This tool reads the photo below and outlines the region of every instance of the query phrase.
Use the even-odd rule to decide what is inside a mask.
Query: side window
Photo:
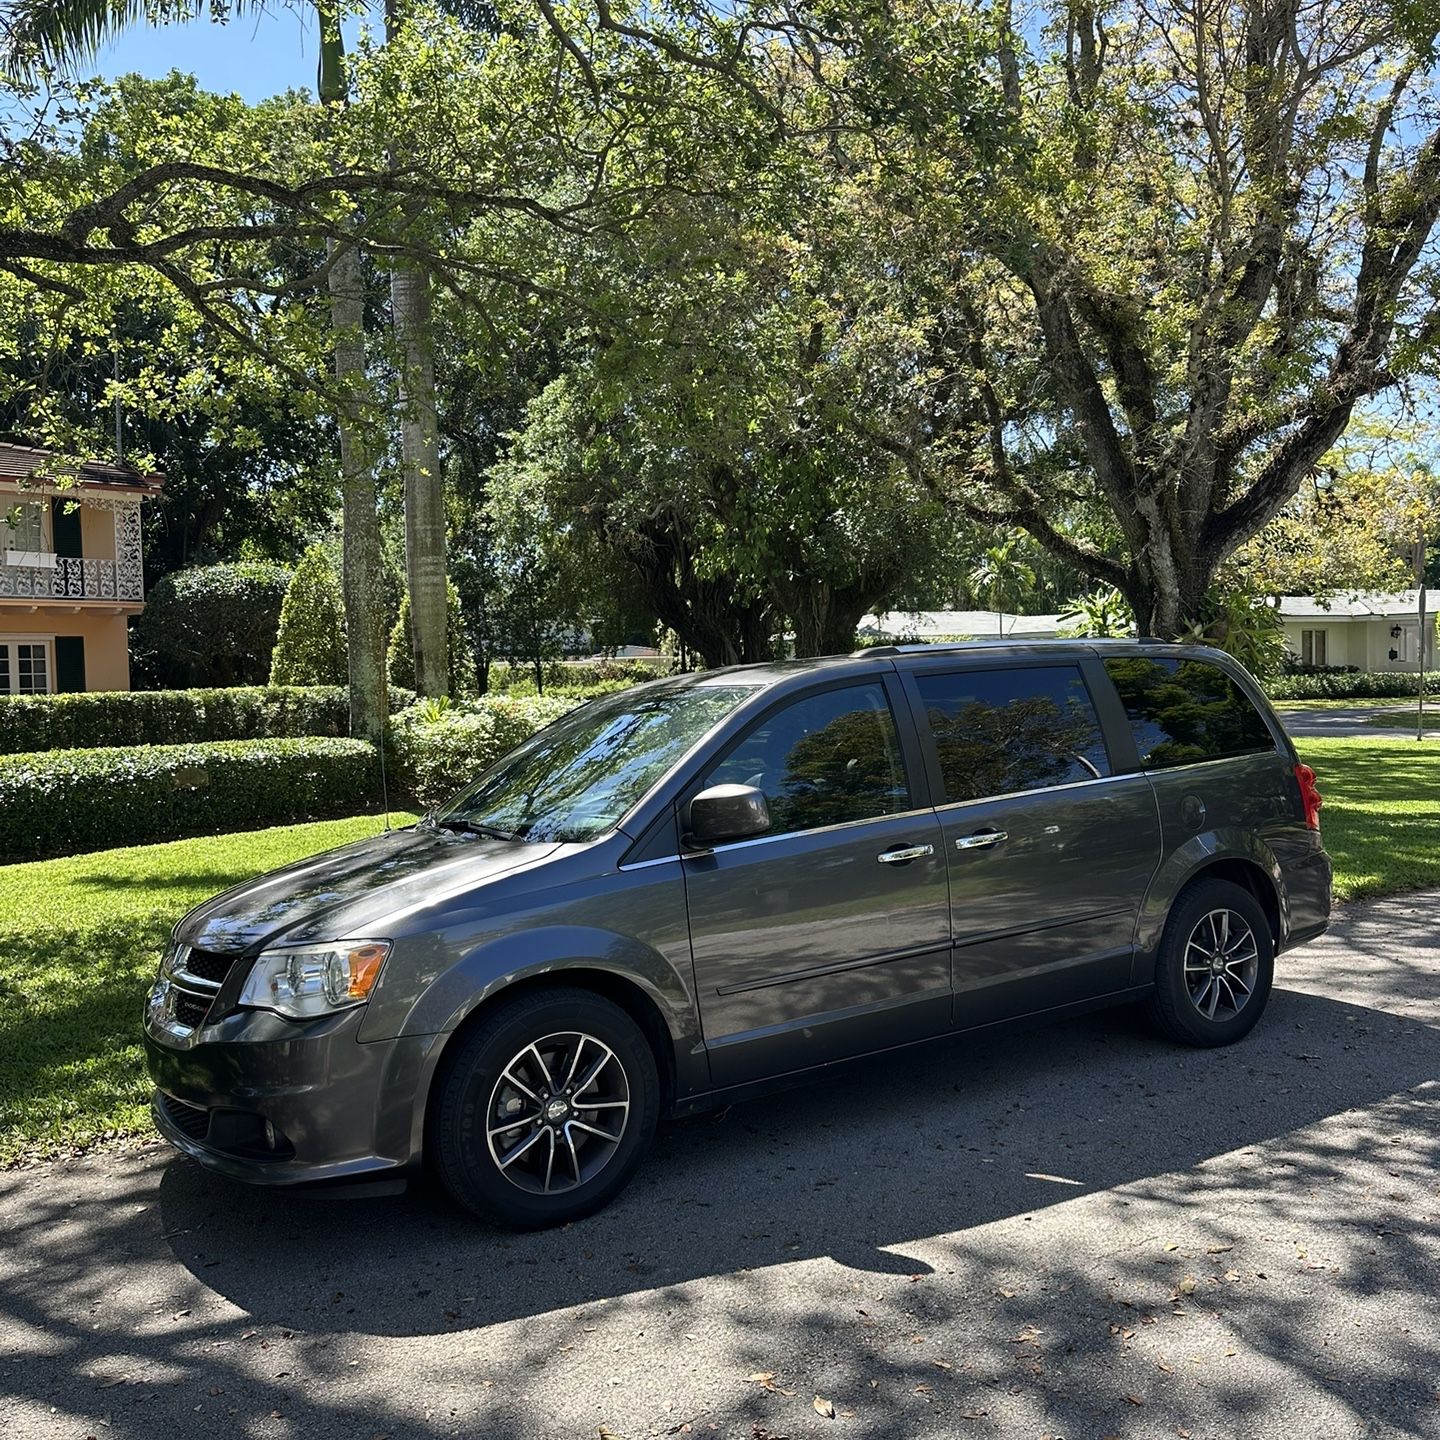
[[[1109,658],[1104,664],[1127,712],[1142,764],[1149,770],[1274,749],[1276,743],[1262,715],[1228,675],[1208,662],[1164,657]]]
[[[1079,670],[1071,665],[1028,669],[971,670],[917,676],[917,683],[938,752],[946,802],[951,803],[1082,781],[1111,773],[1099,721]]]
[[[790,833],[902,812],[912,807],[896,727],[882,684],[866,684],[815,694],[796,701],[763,719],[730,754],[708,773],[702,784],[740,783],[755,786],[765,794],[772,819],[772,834]]]

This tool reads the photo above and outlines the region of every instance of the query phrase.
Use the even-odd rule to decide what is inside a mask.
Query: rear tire
[[[653,1135],[660,1103],[656,1059],[640,1027],[622,1008],[593,992],[572,987],[527,993],[501,1005],[465,1037],[437,1080],[436,1101],[430,1114],[427,1149],[443,1185],[460,1205],[479,1217],[509,1229],[537,1229],[577,1219],[606,1205],[633,1176]]]
[[[1167,920],[1157,960],[1156,987],[1147,1007],[1153,1024],[1170,1039],[1199,1048],[1232,1044],[1248,1034],[1260,1020],[1273,986],[1274,944],[1266,912],[1252,893],[1237,884],[1216,879],[1198,881],[1180,894]]]

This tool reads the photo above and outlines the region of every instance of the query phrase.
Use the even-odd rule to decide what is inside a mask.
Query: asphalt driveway
[[[1440,892],[1352,909],[1325,940],[1285,958],[1268,1019],[1245,1044],[1217,1054],[1174,1050],[1123,1013],[990,1041],[949,1043],[667,1130],[637,1184],[609,1212],[556,1233],[516,1238],[473,1226],[435,1195],[327,1203],[233,1187],[156,1147],[0,1176],[0,1433],[7,1437],[486,1437],[720,1435],[745,1440],[830,1436],[1440,1436]]]

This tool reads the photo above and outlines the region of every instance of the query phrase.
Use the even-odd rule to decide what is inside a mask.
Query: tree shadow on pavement
[[[666,1128],[634,1184],[608,1211],[558,1231],[516,1237],[476,1225],[428,1187],[398,1198],[336,1201],[235,1186],[177,1157],[153,1186],[153,1162],[140,1158],[124,1202],[100,1206],[37,1198],[9,1227],[0,1330],[25,1337],[26,1358],[0,1367],[15,1415],[80,1389],[113,1413],[110,1436],[199,1433],[200,1418],[280,1416],[286,1435],[438,1434],[443,1417],[379,1392],[364,1367],[367,1338],[449,1337],[525,1320],[503,1363],[524,1379],[554,1360],[556,1312],[592,1315],[621,1296],[676,1344],[687,1313],[704,1304],[695,1281],[721,1281],[742,1315],[730,1353],[737,1374],[766,1373],[804,1337],[830,1357],[791,1385],[834,1389],[859,1419],[893,1437],[932,1432],[1021,1404],[1035,1434],[1155,1433],[1161,1392],[1186,1380],[1184,1358],[1156,1362],[1143,1348],[1182,1312],[1221,1309],[1279,1379],[1332,1390],[1345,1413],[1408,1414],[1418,1377],[1440,1375],[1433,1325],[1397,1338],[1333,1382],[1315,1345],[1314,1299],[1301,1287],[1229,1281],[1224,1217],[1238,1206],[1280,1234],[1293,1217],[1333,1229],[1349,1283],[1373,1294],[1434,1293],[1435,1249],[1400,1224],[1382,1245],[1353,1222],[1362,1205],[1345,1166],[1380,1152],[1396,1185],[1432,1183],[1439,1159],[1434,1130],[1397,1146],[1386,1127],[1440,1078],[1440,1031],[1405,1017],[1312,994],[1277,989],[1265,1022],[1250,1040],[1224,1051],[1184,1052],[1154,1040],[1125,1011],[1025,1034],[949,1041],[838,1072],[811,1085]],[[1016,1265],[1014,1229],[1075,1201],[1113,1207],[1119,1250],[1101,1262],[1065,1251],[1063,1213],[1042,1227],[1053,1245],[1042,1286],[1007,1292],[1003,1276]],[[733,1408],[709,1417],[725,1435],[798,1434],[826,1422],[757,1384]],[[832,1258],[803,1314],[766,1303],[787,1265]],[[956,1286],[987,1320],[961,1353],[936,1354],[923,1337],[955,1320]],[[1204,1376],[1212,1427],[1261,1404],[1218,1365]],[[352,1381],[353,1405],[311,1399],[282,1357],[303,1346],[303,1373]],[[1132,1246],[1128,1217],[1150,1207],[1165,1215],[1178,1243]],[[1254,1150],[1269,1179],[1252,1193],[1212,1157]],[[522,1409],[486,1408],[486,1440],[518,1435]],[[145,1279],[122,1306],[110,1294],[115,1265]],[[276,1347],[269,1379],[258,1379],[253,1346]],[[894,1343],[895,1327],[910,1327],[923,1343]]]

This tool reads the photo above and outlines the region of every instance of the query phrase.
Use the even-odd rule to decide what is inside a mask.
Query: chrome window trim
[[[1144,771],[1128,771],[1115,774],[1041,787],[1037,787],[985,796],[969,800],[948,802],[936,806],[936,813],[942,817],[949,812],[1029,796],[1081,789],[1122,781],[1139,779],[1149,780]]]
[[[1184,762],[1172,765],[1147,766],[1142,758],[1141,765],[1141,772],[1148,776],[1172,773],[1241,760],[1259,756],[1279,755],[1282,751],[1278,743],[1273,743],[1269,749],[1259,748],[1235,752],[1202,760]]]
[[[790,831],[763,835],[744,840],[719,844],[706,850],[686,853],[678,858],[689,859],[722,852],[728,853],[742,848],[769,844],[802,836],[824,835],[874,825],[881,822],[908,820],[921,817],[933,819],[935,812],[930,806],[900,812],[878,815],[816,828]]]
[[[821,835],[853,829],[886,821],[899,821],[919,818],[934,819],[935,811],[928,806],[902,812],[865,818],[807,830],[788,831],[775,834],[768,834],[734,842],[723,842],[707,849],[674,854],[621,865],[616,868],[625,873],[684,860],[691,860],[802,836]]]

